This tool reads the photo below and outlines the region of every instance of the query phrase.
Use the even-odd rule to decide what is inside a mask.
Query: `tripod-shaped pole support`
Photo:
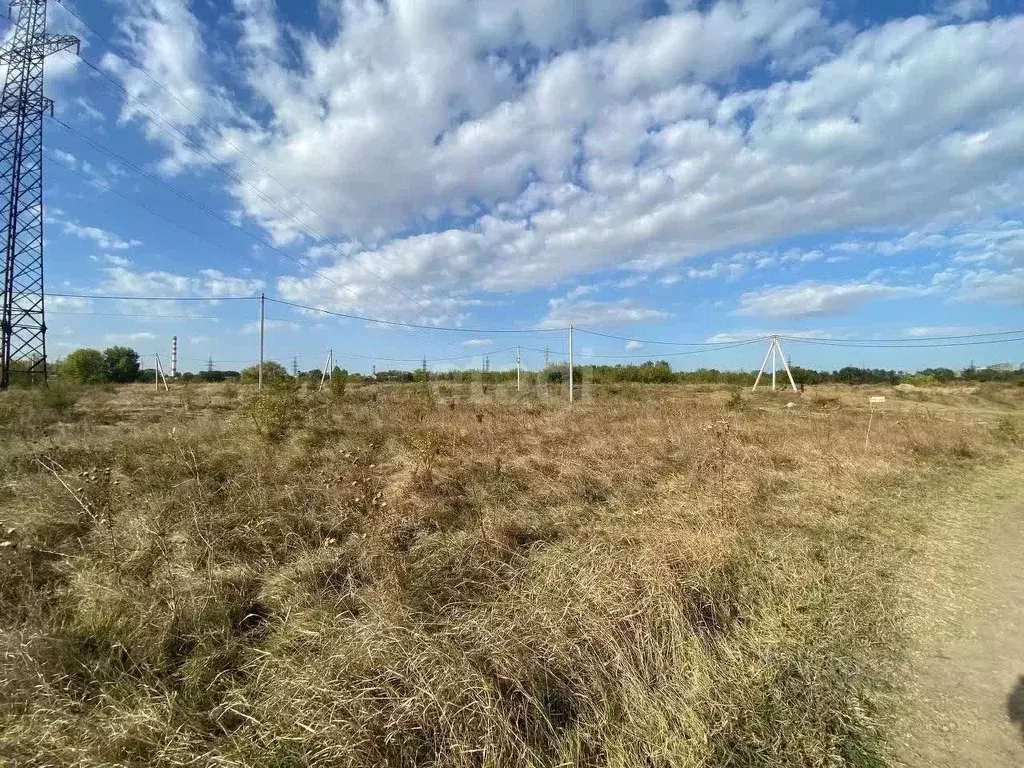
[[[773,335],[767,352],[754,384],[752,388],[752,392],[756,390],[766,369],[770,356],[772,361],[771,371],[772,383],[772,391],[776,391],[777,386],[776,382],[777,360],[781,360],[784,369],[788,377],[791,386],[794,392],[798,391],[786,358],[783,352],[777,335]]]

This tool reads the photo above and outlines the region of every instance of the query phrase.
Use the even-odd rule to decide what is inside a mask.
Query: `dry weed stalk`
[[[257,399],[210,384],[190,389],[188,408],[167,408],[174,398],[136,387],[84,394],[74,407],[74,424],[48,412],[22,417],[2,446],[0,519],[17,522],[17,545],[0,550],[0,763],[47,766],[607,766],[882,765],[886,673],[902,633],[894,592],[902,556],[927,527],[927,517],[911,500],[938,491],[980,463],[992,464],[1021,454],[1017,416],[1023,393],[1004,390],[922,399],[893,395],[898,410],[877,413],[870,452],[862,450],[866,397],[855,390],[824,388],[788,411],[772,398],[736,398],[727,390],[660,387],[605,393],[570,411],[564,404],[491,394],[471,407],[450,407],[470,394],[454,390],[428,399],[418,387],[350,387],[343,398],[296,390]],[[84,471],[89,491],[78,492],[66,479]],[[950,410],[970,407],[977,418],[953,418]]]

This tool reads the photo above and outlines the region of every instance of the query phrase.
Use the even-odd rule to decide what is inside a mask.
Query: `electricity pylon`
[[[23,376],[30,381],[47,380],[45,333],[43,262],[43,167],[42,148],[44,112],[53,108],[53,101],[43,96],[44,62],[46,56],[81,45],[77,37],[66,35],[50,35],[45,32],[47,0],[13,0],[9,6],[19,8],[12,38],[0,51],[0,64],[7,67],[0,105],[0,182],[2,186],[0,216],[4,254],[3,301],[0,327],[0,389],[7,389],[13,376]]]

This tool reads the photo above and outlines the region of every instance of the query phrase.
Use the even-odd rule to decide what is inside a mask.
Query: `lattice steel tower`
[[[43,179],[42,144],[44,111],[52,110],[53,102],[43,95],[44,61],[48,55],[80,45],[78,38],[66,35],[49,35],[45,32],[47,0],[14,0],[9,6],[19,8],[12,38],[0,51],[0,65],[7,66],[0,107],[0,221],[2,245],[4,249],[3,303],[1,319],[0,389],[6,389],[14,377],[45,381],[47,373],[43,281]]]

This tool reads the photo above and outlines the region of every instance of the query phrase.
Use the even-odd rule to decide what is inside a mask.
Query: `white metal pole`
[[[777,362],[776,358],[777,338],[773,336],[772,343],[772,392],[776,391],[776,374]]]
[[[573,326],[570,322],[569,329],[569,399],[570,403],[574,402],[574,385],[573,356]]]
[[[793,377],[787,360],[781,348],[781,345],[776,338],[776,345],[779,351],[779,354],[782,359],[782,362],[792,388],[794,392],[799,392]]]
[[[517,344],[516,351],[517,379],[517,392],[521,392],[521,355],[520,346]]]
[[[770,344],[768,352],[767,351],[754,384],[752,388],[752,392],[756,390],[767,366],[768,359],[772,352],[774,344]]]
[[[263,374],[264,350],[265,307],[265,294],[261,292],[260,301],[260,318],[259,341],[258,387],[258,391],[262,392]]]
[[[155,389],[158,393],[159,389],[159,380],[158,359],[159,361],[158,355],[154,355],[155,360],[154,367],[154,379]]]
[[[177,376],[178,350],[177,339],[176,335],[172,337],[172,348],[171,367],[172,379]]]

